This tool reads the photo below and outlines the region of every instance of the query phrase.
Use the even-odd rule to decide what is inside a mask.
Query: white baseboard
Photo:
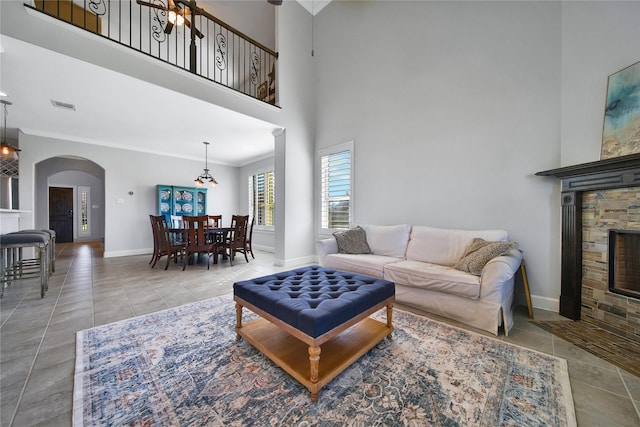
[[[124,256],[141,255],[150,255],[154,252],[152,248],[145,249],[140,249],[120,251],[108,251],[110,252],[105,251],[103,255],[104,258],[120,257]]]
[[[284,267],[288,266],[306,264],[304,263],[311,264],[317,264],[317,256],[313,255],[291,259],[283,260],[274,258],[274,265],[280,267]]]
[[[557,313],[559,312],[559,300],[540,296],[531,295],[532,307],[540,309],[550,311]]]

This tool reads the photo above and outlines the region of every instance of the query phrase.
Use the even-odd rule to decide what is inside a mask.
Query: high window
[[[352,192],[353,182],[353,142],[346,143],[320,150],[319,154],[321,177],[321,229],[345,229],[349,227],[352,218],[353,204]]]
[[[248,182],[249,184],[249,211],[255,220],[255,225],[262,226],[273,227],[275,220],[275,175],[273,170],[270,171],[257,173],[249,176]]]

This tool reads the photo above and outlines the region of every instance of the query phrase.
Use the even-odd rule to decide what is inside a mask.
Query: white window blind
[[[274,226],[275,190],[275,176],[274,171],[267,171],[269,172],[259,173],[249,176],[249,208],[255,221],[255,225],[266,226]]]
[[[351,221],[352,203],[352,144],[348,144],[346,150],[344,145],[338,146],[340,151],[330,152],[321,156],[320,160],[321,172],[321,227],[324,229],[344,229],[348,228]]]

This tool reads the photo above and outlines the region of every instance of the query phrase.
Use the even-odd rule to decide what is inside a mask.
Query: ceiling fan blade
[[[193,27],[192,26],[190,21],[185,18],[185,22],[184,20],[185,25],[193,31],[197,37],[201,39],[205,37],[204,36],[197,28]]]
[[[164,31],[166,34],[170,34],[174,26],[174,25],[171,21],[167,21],[167,23],[165,27]]]

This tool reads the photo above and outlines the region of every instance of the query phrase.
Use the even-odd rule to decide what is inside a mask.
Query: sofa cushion
[[[405,254],[411,228],[408,224],[391,225],[387,226],[367,224],[362,226],[366,233],[366,238],[372,253],[378,255],[389,256],[399,258],[403,258]]]
[[[484,267],[490,260],[507,252],[518,245],[514,242],[490,242],[480,238],[474,238],[472,242],[461,259],[455,264],[454,268],[476,275],[481,275]]]
[[[466,230],[444,229],[436,228],[425,226],[413,226],[406,253],[406,260],[420,261],[448,266],[454,266],[462,257],[474,238],[478,237],[490,241],[507,241],[507,232],[503,230]]]
[[[450,294],[472,299],[478,299],[480,294],[480,278],[470,274],[450,267],[429,263],[408,260],[404,260],[395,263],[389,264],[384,267],[384,279],[395,282],[398,285],[406,286]]]
[[[359,226],[348,230],[343,230],[334,232],[333,235],[335,237],[338,247],[338,252],[346,254],[370,254],[371,252],[370,248],[367,242],[365,230]]]
[[[402,259],[390,257],[370,254],[353,255],[355,254],[328,254],[323,260],[323,266],[329,268],[340,270],[353,272],[373,277],[382,279],[384,275],[383,272],[385,264],[386,265],[400,261]]]

